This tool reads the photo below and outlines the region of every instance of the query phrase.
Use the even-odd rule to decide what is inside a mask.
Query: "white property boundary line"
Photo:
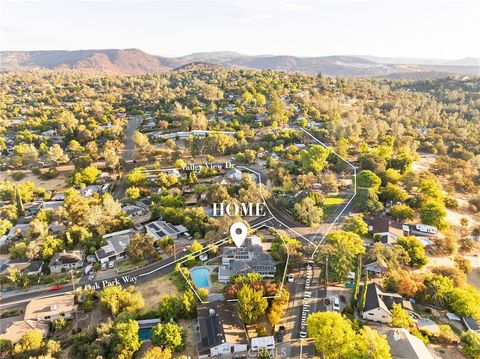
[[[273,229],[281,239],[287,251],[287,259],[285,263],[285,266],[282,281],[280,286],[280,290],[277,292],[278,294],[274,296],[264,296],[263,298],[271,299],[278,298],[283,289],[287,272],[289,259],[290,255],[288,247],[283,237],[274,227],[270,226],[265,226],[265,227]],[[190,287],[194,292],[198,300],[203,304],[208,303],[208,300],[204,301],[201,297],[190,279],[184,274],[182,270],[179,271]],[[222,240],[222,244],[229,241],[231,238],[227,237]],[[181,258],[185,259],[178,264],[181,265],[189,259],[184,257],[183,258]],[[230,299],[226,301],[233,302],[237,302],[239,299]],[[256,227],[263,228],[263,223],[261,224],[257,224]],[[213,248],[210,248],[203,252],[204,253],[208,252]],[[200,254],[193,256],[196,257]],[[270,220],[271,218],[267,219]],[[253,228],[256,229],[258,228]]]
[[[355,197],[357,193],[356,176],[356,167],[350,162],[341,156],[337,153],[329,146],[324,143],[318,139],[305,129],[301,128],[300,129],[316,142],[338,157],[339,158],[353,169],[353,177],[354,191],[353,195],[350,199],[345,205],[341,212],[337,216],[328,228],[318,243],[314,251],[311,256],[311,260],[313,260],[315,255],[323,241],[341,216],[342,216],[347,207],[348,207]],[[300,341],[300,351],[299,355],[302,359],[303,351],[303,339],[299,337]]]
[[[255,229],[258,227],[262,227],[264,223],[265,223],[273,219],[284,225],[289,229],[296,233],[297,232],[289,227],[278,220],[272,213],[263,195],[261,187],[262,183],[261,179],[261,175],[257,172],[249,168],[242,166],[237,166],[238,168],[242,168],[255,174],[258,178],[259,193],[271,217],[251,227]],[[285,264],[284,272],[282,281],[279,293],[281,292],[284,286],[285,279],[290,255],[288,247],[282,235],[278,231],[277,229],[271,226],[264,226],[273,229],[280,237],[287,251],[287,260]],[[230,240],[228,236],[218,241],[214,244],[208,245],[206,250],[202,249],[203,250],[190,254],[195,257],[196,257],[202,254],[207,253],[211,250],[213,246],[218,246]],[[209,303],[202,300],[195,287],[190,279],[186,277],[182,270],[180,272],[191,288],[201,303]],[[187,261],[187,256],[180,258],[184,260],[179,262],[180,265]],[[266,298],[277,298],[279,295],[275,296],[265,297]],[[227,300],[230,301],[237,301],[237,299]],[[302,236],[304,238],[311,243],[309,240]]]

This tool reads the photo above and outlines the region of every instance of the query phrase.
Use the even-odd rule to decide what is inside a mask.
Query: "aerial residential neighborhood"
[[[480,359],[480,61],[471,57],[473,13],[469,3],[414,6],[412,2],[346,2],[253,2],[132,2],[3,2],[0,57],[0,359],[142,359],[199,358],[452,359]],[[230,51],[198,52],[180,56],[151,55],[217,47],[258,50],[259,56]],[[390,57],[359,55],[317,56],[326,53],[368,53],[370,49],[385,50]],[[268,55],[293,51],[306,56]],[[439,20],[448,17],[452,24],[448,27]],[[412,23],[405,27],[405,9]],[[130,48],[137,43],[149,51]]]

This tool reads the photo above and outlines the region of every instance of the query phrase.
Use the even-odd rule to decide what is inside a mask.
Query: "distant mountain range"
[[[73,69],[98,72],[109,74],[136,74],[155,73],[178,69],[192,68],[198,64],[204,67],[210,64],[225,67],[245,68],[265,70],[271,69],[278,70],[304,72],[314,74],[321,73],[334,76],[379,77],[406,78],[425,77],[439,77],[454,73],[470,75],[480,75],[480,58],[467,58],[453,61],[437,59],[395,58],[350,55],[346,56],[301,57],[283,55],[264,55],[252,56],[226,51],[195,53],[185,56],[168,58],[149,54],[137,49],[106,49],[106,50],[50,51],[0,51],[0,71],[28,68]]]

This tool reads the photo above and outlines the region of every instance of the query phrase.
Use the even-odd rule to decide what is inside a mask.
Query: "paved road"
[[[137,130],[141,123],[141,116],[134,116],[129,118],[129,121],[126,128],[124,138],[124,147],[121,155],[124,165],[122,177],[118,182],[115,190],[113,194],[113,198],[120,199],[124,197],[127,186],[126,179],[126,175],[134,166],[133,162],[135,158],[135,144],[133,140],[133,133]]]
[[[87,277],[80,278],[75,284],[75,288],[83,287],[89,285],[97,289],[101,289],[105,286],[111,284],[128,285],[135,284],[151,280],[158,277],[169,273],[173,270],[176,263],[188,253],[181,251],[176,253],[176,259],[172,256],[165,259],[145,266],[141,268],[96,281],[89,281]],[[15,307],[23,307],[31,300],[35,298],[49,297],[57,296],[64,293],[70,292],[74,289],[71,283],[63,286],[60,290],[52,292],[47,289],[33,291],[9,293],[4,293],[0,294],[0,309],[5,309]],[[251,227],[255,228],[260,226],[260,223],[265,221],[265,217],[256,218],[250,222]],[[128,277],[128,280],[123,279]]]

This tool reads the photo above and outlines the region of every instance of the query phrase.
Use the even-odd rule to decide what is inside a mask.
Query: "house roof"
[[[462,322],[464,326],[465,326],[467,330],[479,331],[480,329],[480,327],[478,323],[475,318],[471,317],[462,317]]]
[[[95,252],[96,257],[100,260],[101,259],[106,258],[123,253],[130,242],[131,238],[130,233],[119,233],[107,238],[107,244],[103,246]]]
[[[51,316],[58,315],[64,313],[73,312],[77,310],[77,306],[74,302],[74,295],[62,295],[60,296],[50,297],[31,300],[26,307],[24,316],[25,320],[37,320],[43,318],[47,316]]]
[[[400,237],[404,236],[402,226],[400,223],[393,221],[388,217],[384,216],[373,216],[375,217],[366,218],[369,227],[371,227],[372,234],[381,233],[390,233]]]
[[[393,304],[400,304],[403,308],[408,309],[412,309],[411,303],[403,299],[401,295],[394,293],[390,293],[384,292],[380,289],[376,283],[370,283],[367,287],[367,291],[364,309],[363,311],[366,312],[373,309],[379,308],[379,307],[390,313],[390,311],[393,307]]]
[[[425,345],[422,340],[410,334],[407,329],[403,328],[395,328],[387,331],[387,339],[390,346],[390,352],[392,356],[396,359],[433,359],[433,357]]]
[[[381,273],[385,272],[388,268],[383,264],[377,261],[368,264],[364,266],[365,269],[372,272]]]
[[[66,251],[55,253],[51,260],[49,264],[49,266],[53,266],[67,264],[72,263],[83,262],[85,258],[85,252],[82,250],[72,250],[70,251]]]
[[[197,306],[197,314],[200,331],[200,342],[197,347],[200,353],[204,352],[222,343],[239,344],[248,344],[247,334],[243,323],[238,316],[237,306],[230,302],[218,301]]]
[[[31,330],[36,330],[41,332],[44,338],[46,337],[49,331],[49,325],[47,322],[32,320],[22,320],[21,317],[15,317],[16,320],[10,321],[8,322],[4,319],[0,319],[1,323],[0,327],[5,330],[0,336],[1,339],[9,340],[13,343],[18,342],[23,336],[27,332]]]
[[[34,272],[38,272],[41,268],[43,264],[43,261],[29,261],[18,259],[13,259],[8,262],[4,264],[0,267],[0,274],[8,274],[9,269],[12,268],[16,268],[21,271]]]
[[[176,235],[187,232],[189,230],[185,226],[181,225],[176,225],[176,226],[164,221],[155,221],[145,225],[145,228],[151,232],[159,239],[168,236]]]

